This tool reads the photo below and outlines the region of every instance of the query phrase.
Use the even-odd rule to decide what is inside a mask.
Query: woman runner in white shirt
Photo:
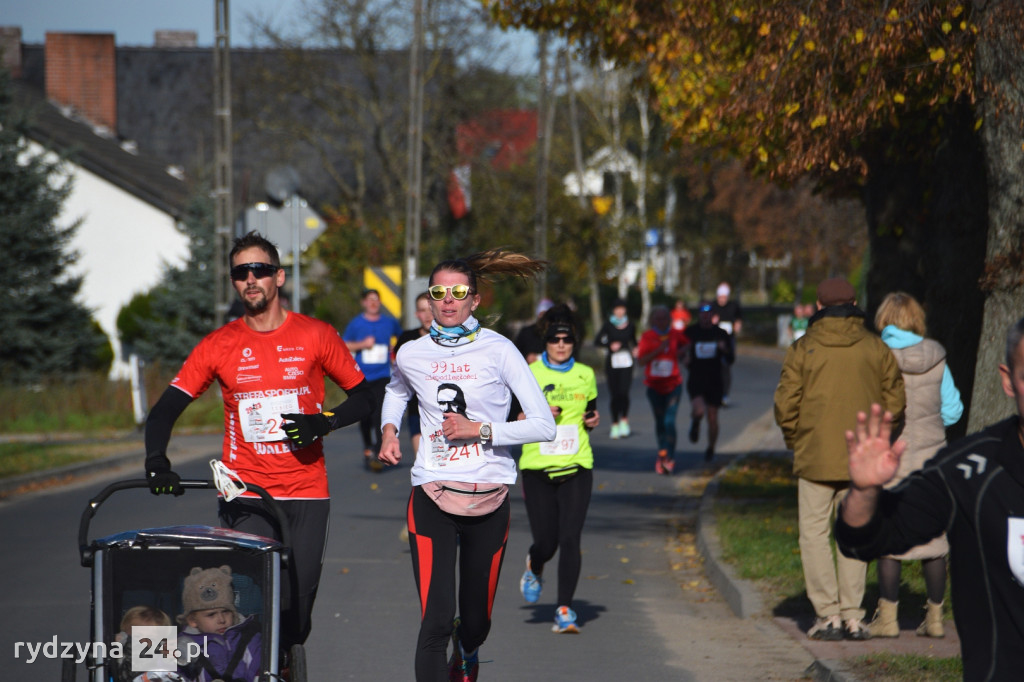
[[[398,430],[408,400],[418,397],[422,436],[411,472],[412,486],[407,513],[410,546],[421,607],[421,624],[414,661],[417,682],[474,682],[478,674],[478,649],[489,633],[494,595],[506,545],[510,516],[507,486],[516,482],[516,466],[508,446],[554,439],[556,430],[551,412],[524,359],[514,345],[501,334],[481,327],[473,314],[479,304],[478,281],[504,275],[528,277],[540,271],[545,263],[514,253],[497,249],[439,263],[431,273],[429,290],[434,321],[429,335],[405,344],[396,356],[396,368],[386,391],[382,409],[382,445],[379,460],[395,465],[402,459]],[[526,419],[506,422],[513,394],[518,398]],[[451,658],[446,657],[449,637],[454,642]],[[456,561],[460,578],[456,595]]]

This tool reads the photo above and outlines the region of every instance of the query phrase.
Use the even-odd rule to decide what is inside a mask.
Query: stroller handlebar
[[[91,499],[83,511],[79,527],[78,540],[82,566],[88,567],[92,565],[93,553],[88,537],[89,524],[101,505],[116,492],[129,489],[149,488],[149,483],[144,479],[134,479],[117,481],[107,486]],[[260,486],[246,482],[246,489],[258,495],[277,520],[281,529],[282,557],[282,564],[287,565],[290,556],[291,538],[289,523],[280,505],[265,489]],[[179,482],[183,490],[192,489],[217,489],[212,480],[196,479],[183,479]]]

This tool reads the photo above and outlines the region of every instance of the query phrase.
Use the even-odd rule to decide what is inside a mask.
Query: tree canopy
[[[677,0],[660,4],[629,0],[582,4],[564,0],[482,0],[501,24],[558,31],[590,58],[644,64],[645,78],[675,139],[723,149],[745,160],[749,166],[780,179],[793,180],[810,172],[831,182],[858,181],[868,171],[863,152],[871,129],[916,125],[923,119],[914,112],[942,106],[960,97],[974,97],[973,57],[977,31],[969,4],[907,0],[879,3],[868,0],[837,0],[819,3],[795,3],[783,0]]]

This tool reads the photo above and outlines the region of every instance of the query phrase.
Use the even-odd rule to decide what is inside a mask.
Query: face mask
[[[628,316],[624,316],[620,317],[613,315],[609,319],[612,324],[616,326],[621,326],[625,325],[628,321]]]

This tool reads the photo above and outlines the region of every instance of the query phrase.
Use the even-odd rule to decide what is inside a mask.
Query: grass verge
[[[805,594],[798,539],[797,488],[790,458],[767,455],[751,455],[734,464],[721,477],[715,505],[716,523],[724,560],[735,566],[738,577],[755,582],[764,594],[775,615],[813,618],[813,609]],[[962,672],[961,658],[938,659],[909,655],[885,654],[862,657],[863,679],[872,679],[871,675],[890,680],[937,680],[960,679]],[[901,613],[921,613],[926,602],[924,581],[919,561],[903,562],[899,597]],[[878,586],[875,565],[874,561],[869,565],[864,603],[870,609],[878,600]],[[951,617],[948,580],[945,615]]]
[[[33,472],[53,469],[72,464],[99,459],[112,455],[140,450],[142,441],[118,441],[114,442],[68,443],[63,444],[26,442],[0,444],[0,478],[6,478]]]
[[[917,655],[898,655],[887,653],[858,656],[849,667],[858,680],[885,680],[889,682],[959,682],[963,676],[960,658],[934,658]]]
[[[0,386],[0,442],[0,463],[0,479],[37,471],[42,471],[144,448],[142,431],[134,423],[130,386],[125,382],[112,381],[98,377],[79,377],[63,382],[55,382],[27,387]],[[223,428],[223,404],[219,389],[214,386],[190,404],[177,421],[174,433],[218,431]],[[147,371],[146,382],[150,408],[168,386],[167,377]],[[334,406],[345,400],[345,393],[331,382],[327,382],[325,405]]]

